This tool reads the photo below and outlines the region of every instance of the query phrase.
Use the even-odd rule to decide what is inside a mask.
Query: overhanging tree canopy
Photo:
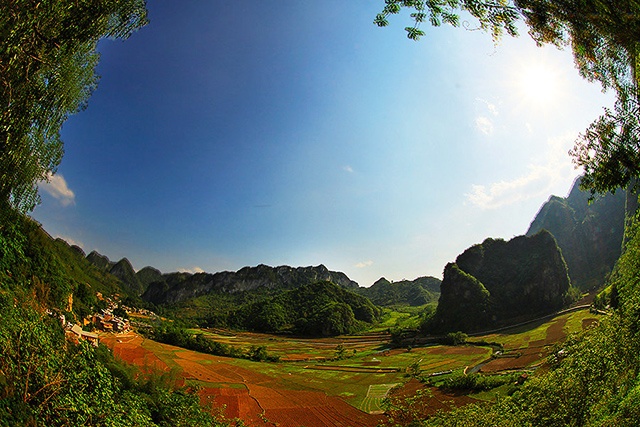
[[[24,212],[33,209],[38,201],[37,182],[48,179],[58,166],[63,154],[63,144],[60,138],[60,128],[69,115],[83,108],[97,83],[98,79],[94,72],[99,56],[96,51],[97,42],[103,38],[126,38],[147,23],[146,0],[7,0],[0,2],[0,207],[10,206]]]

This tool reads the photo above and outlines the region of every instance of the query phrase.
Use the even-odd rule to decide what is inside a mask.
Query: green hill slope
[[[358,288],[356,292],[368,298],[375,304],[381,306],[407,305],[412,306],[417,306],[424,305],[437,300],[440,294],[440,286],[441,280],[433,277],[421,277],[412,281],[406,280],[395,282],[390,282],[384,278],[381,278],[368,288],[364,287]]]
[[[15,291],[30,293],[38,302],[49,307],[61,308],[80,317],[90,313],[93,306],[97,304],[96,293],[107,295],[120,294],[124,296],[130,295],[116,277],[97,268],[86,259],[83,252],[77,247],[71,246],[62,239],[55,239],[45,232],[39,224],[25,216],[8,211],[3,213],[4,218],[0,243],[0,269],[5,275],[2,280],[2,286]]]

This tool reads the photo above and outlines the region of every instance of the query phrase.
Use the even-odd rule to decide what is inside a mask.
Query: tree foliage
[[[114,358],[110,351],[104,347],[95,349],[84,341],[76,344],[66,341],[58,320],[41,313],[38,308],[5,293],[0,296],[0,309],[2,316],[0,323],[0,426],[77,426],[81,425],[122,427],[137,426],[216,426],[220,427],[227,424],[217,420],[199,405],[199,397],[190,390],[174,388],[174,381],[164,379],[156,375],[142,375]]]
[[[96,87],[98,79],[94,72],[99,56],[96,51],[97,42],[103,38],[126,38],[146,23],[146,2],[142,0],[64,0],[58,1],[8,0],[0,3],[0,204],[12,206],[24,212],[32,209],[38,201],[37,182],[51,178],[63,156],[63,144],[60,138],[60,128],[68,116],[84,108],[91,93]]]
[[[330,336],[353,333],[378,320],[382,312],[366,298],[332,283],[324,281],[302,286],[244,306],[239,311],[235,316],[243,327],[264,332],[292,332],[298,334],[316,336]]]
[[[405,28],[408,38],[417,40],[425,34],[420,28],[422,22],[428,22],[435,27],[444,24],[448,24],[458,27],[460,23],[460,11],[465,12],[477,19],[478,24],[481,29],[490,32],[495,40],[499,39],[505,32],[513,36],[517,34],[515,23],[517,19],[517,9],[506,1],[502,0],[490,0],[484,1],[470,0],[385,0],[385,6],[382,12],[376,16],[374,23],[382,27],[389,25],[388,19],[390,15],[398,14],[404,8],[412,9],[411,18],[414,24]]]

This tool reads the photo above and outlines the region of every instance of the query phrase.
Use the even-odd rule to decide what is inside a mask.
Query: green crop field
[[[370,385],[366,396],[361,404],[360,409],[365,412],[372,413],[381,413],[385,410],[383,409],[382,404],[383,399],[387,396],[391,389],[399,385],[399,383],[393,383],[389,384],[384,384]]]
[[[487,362],[510,363],[518,358],[492,359],[494,347],[478,345],[455,346],[431,345],[407,349],[391,348],[389,335],[381,332],[360,335],[315,339],[226,331],[192,330],[210,339],[244,349],[254,346],[264,346],[269,353],[281,357],[281,362],[262,362],[205,355],[147,340],[141,346],[166,364],[168,370],[177,378],[184,376],[188,385],[202,388],[219,389],[232,388],[245,389],[254,383],[280,390],[313,391],[340,398],[354,407],[368,413],[379,413],[383,411],[382,402],[392,388],[407,382],[416,371],[423,376],[450,371],[461,372]],[[584,310],[567,314],[542,322],[533,323],[490,335],[470,338],[469,341],[478,343],[482,341],[503,344],[506,353],[527,353],[528,349],[535,348],[533,353],[529,352],[526,366],[535,366],[544,360],[546,348],[596,321],[599,316]],[[473,397],[490,400],[502,390],[490,390]],[[233,379],[218,378],[224,373]],[[339,345],[344,349],[337,358]],[[402,319],[403,314],[388,319]],[[189,369],[192,374],[183,374]],[[204,372],[197,375],[192,372]]]

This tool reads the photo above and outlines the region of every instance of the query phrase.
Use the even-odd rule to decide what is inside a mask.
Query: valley
[[[62,0],[51,2],[0,2],[0,292],[0,427],[471,427],[637,427],[640,416],[640,2],[604,2],[379,0],[372,2],[175,2]],[[393,26],[401,14],[409,40],[430,39],[428,44],[407,45],[370,28]],[[566,48],[574,57],[540,50],[544,45]],[[446,29],[431,32],[424,27],[464,27],[455,37]],[[478,35],[484,31],[492,40],[485,46]]]
[[[455,346],[431,345],[402,348],[392,348],[389,333],[381,332],[325,338],[307,338],[223,330],[191,330],[206,337],[237,348],[265,347],[269,353],[279,357],[280,362],[261,362],[203,354],[147,339],[135,333],[119,334],[101,334],[101,342],[111,348],[116,356],[146,372],[157,368],[173,379],[176,385],[195,388],[203,405],[212,411],[222,413],[228,419],[240,419],[249,426],[266,425],[319,427],[340,425],[361,426],[374,426],[388,419],[382,414],[390,408],[383,403],[389,396],[403,400],[402,396],[415,398],[417,390],[424,390],[420,413],[427,415],[437,410],[484,400],[493,400],[498,393],[506,393],[508,386],[479,393],[450,391],[436,387],[449,377],[465,373],[497,374],[530,373],[543,366],[549,353],[570,334],[581,331],[597,323],[600,316],[583,309],[501,332],[468,338],[467,344]]]

